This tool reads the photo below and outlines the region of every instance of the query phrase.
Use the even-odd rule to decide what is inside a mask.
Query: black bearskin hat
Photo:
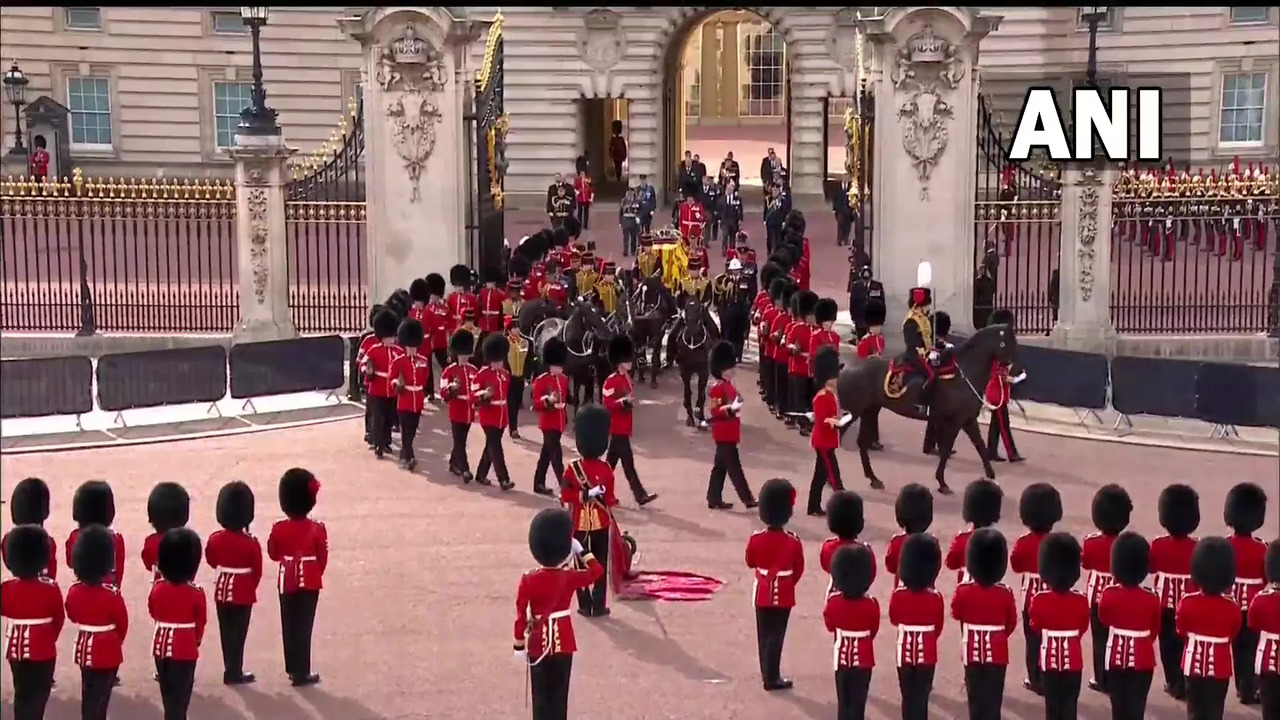
[[[1196,531],[1201,521],[1198,493],[1192,488],[1183,484],[1171,484],[1161,491],[1158,501],[1158,512],[1160,525],[1173,537],[1183,538],[1188,537]]]
[[[813,314],[817,323],[835,322],[838,315],[838,306],[836,302],[829,298],[822,298],[816,302],[813,310]]]
[[[472,272],[470,268],[464,265],[456,264],[450,268],[448,276],[450,285],[454,287],[463,287],[469,285],[471,280]]]
[[[898,526],[905,532],[909,534],[922,533],[930,528],[933,518],[933,499],[932,492],[926,487],[917,483],[912,483],[901,488],[895,502],[895,519]]]
[[[940,338],[949,335],[952,324],[951,316],[946,311],[935,311],[933,318],[933,328],[935,337]]]
[[[413,280],[409,287],[409,296],[413,302],[422,303],[428,302],[430,298],[430,292],[425,279],[419,278]]]
[[[1099,489],[1092,500],[1091,516],[1094,526],[1102,533],[1108,535],[1117,535],[1128,526],[1133,507],[1132,500],[1125,489],[1115,484],[1109,484]]]
[[[728,341],[720,340],[711,349],[708,360],[709,372],[715,379],[721,379],[724,372],[736,366],[736,347]]]
[[[864,316],[865,324],[869,326],[883,326],[886,320],[887,314],[887,308],[883,301],[877,300],[869,300],[864,311]]]
[[[791,302],[792,311],[799,317],[803,318],[814,314],[819,298],[815,293],[805,290],[800,290],[793,295]]]
[[[1265,577],[1269,583],[1280,583],[1280,540],[1274,540],[1268,545],[1265,557]]]
[[[564,220],[563,228],[571,239],[577,239],[581,234],[582,227],[580,222],[577,218],[570,216]]]
[[[783,527],[789,522],[793,514],[796,495],[796,491],[788,480],[781,478],[774,478],[765,482],[760,490],[758,498],[759,503],[758,508],[759,517],[764,524],[770,527]]]
[[[484,267],[480,273],[480,279],[483,284],[496,284],[501,283],[505,279],[503,273],[497,269],[492,267]]]
[[[72,549],[70,564],[75,575],[79,581],[89,585],[102,585],[115,568],[115,540],[112,532],[99,525],[91,525],[81,530]]]
[[[1190,573],[1192,582],[1206,595],[1222,595],[1231,589],[1235,581],[1235,560],[1233,547],[1227,539],[1219,537],[1204,537],[1197,542],[1192,554]]]
[[[16,578],[27,580],[37,578],[46,569],[53,549],[49,536],[42,526],[28,524],[14,527],[4,538],[4,564]]]
[[[383,305],[379,303],[371,306],[368,315],[368,324],[371,329],[374,325],[376,317],[385,309]]]
[[[579,454],[584,458],[598,459],[607,453],[609,443],[610,415],[608,411],[600,406],[592,404],[581,406],[576,415],[574,421],[575,444]]]
[[[401,322],[397,331],[397,343],[404,348],[417,348],[421,346],[424,340],[424,330],[420,321],[414,318],[409,318]]]
[[[1082,550],[1078,541],[1070,533],[1060,532],[1052,532],[1044,537],[1039,547],[1038,556],[1038,573],[1046,585],[1054,591],[1064,593],[1073,588],[1080,578],[1081,570]]]
[[[407,290],[401,288],[394,291],[391,296],[390,300],[398,303],[407,308],[412,304],[412,298],[410,294]]]
[[[542,359],[544,364],[549,367],[553,366],[560,367],[564,366],[568,359],[569,352],[567,346],[564,341],[555,337],[547,339],[542,349]]]
[[[869,548],[861,544],[841,546],[833,555],[830,566],[833,586],[846,598],[855,599],[864,597],[872,584],[875,560]]]
[[[282,475],[279,484],[279,500],[280,506],[285,515],[292,519],[299,519],[307,517],[316,504],[316,498],[319,488],[319,482],[310,471],[300,468],[291,468]]]
[[[902,542],[898,573],[899,580],[907,588],[914,591],[922,591],[934,587],[942,566],[942,551],[936,538],[926,533],[917,533],[909,536]]]
[[[828,500],[826,508],[828,529],[837,537],[843,540],[854,540],[863,532],[865,524],[863,499],[855,492],[843,490],[833,494]]]
[[[196,577],[201,561],[202,548],[201,539],[195,531],[188,528],[176,528],[168,531],[161,537],[158,547],[156,566],[163,578],[170,583],[183,584],[192,582]]]
[[[1111,573],[1116,582],[1123,586],[1132,588],[1140,586],[1150,571],[1150,546],[1146,539],[1136,532],[1127,531],[1120,534],[1113,543],[1111,551]]]
[[[400,319],[397,313],[384,307],[375,317],[373,321],[373,331],[375,336],[380,339],[389,338],[395,338],[400,321]]]
[[[156,532],[162,533],[172,529],[185,526],[189,522],[190,504],[189,494],[182,485],[172,482],[161,482],[154,487],[149,496],[147,503],[147,512],[148,520]]]
[[[788,277],[783,276],[774,278],[768,286],[768,291],[770,299],[775,302],[782,302],[787,289],[791,286],[791,282]]]
[[[803,235],[806,228],[806,223],[803,212],[797,209],[793,209],[788,214],[785,221],[785,227]]]
[[[997,529],[987,527],[975,530],[969,537],[966,553],[966,568],[975,583],[984,587],[990,587],[1000,582],[1006,574],[1008,562],[1008,549],[1006,539]]]
[[[994,325],[1006,325],[1013,327],[1015,323],[1015,317],[1013,311],[1006,309],[995,309],[992,313],[989,319],[989,324]]]
[[[561,566],[568,560],[572,551],[573,529],[572,517],[566,510],[558,508],[546,508],[537,513],[530,523],[528,540],[531,553],[534,559],[543,567],[554,568]]]
[[[630,337],[624,334],[616,336],[610,340],[607,350],[608,361],[616,367],[620,363],[631,362],[634,358],[634,345]]]
[[[522,253],[513,254],[508,263],[508,273],[511,278],[527,278],[532,270],[532,261]]]
[[[10,499],[10,514],[13,525],[32,524],[39,525],[46,521],[50,513],[50,492],[46,483],[39,478],[31,477],[22,480],[15,484]]]
[[[772,285],[773,281],[785,275],[785,271],[776,263],[770,261],[766,261],[761,268],[759,272],[759,278],[762,288],[768,291]]]
[[[971,524],[976,528],[982,528],[994,525],[1000,521],[1003,501],[1003,491],[999,485],[991,480],[981,478],[968,484],[964,490],[962,506],[962,517],[964,521]]]
[[[255,517],[255,497],[251,488],[245,483],[241,481],[232,481],[223,486],[220,490],[217,498],[215,515],[218,524],[225,529],[235,531],[242,531],[248,529]]]
[[[1019,506],[1019,514],[1022,524],[1029,530],[1036,533],[1048,533],[1063,517],[1062,501],[1059,491],[1052,485],[1045,483],[1033,483],[1025,488],[1020,497]]]
[[[775,250],[768,256],[767,261],[778,267],[782,277],[785,277],[791,268],[793,261],[789,254],[779,249]]]
[[[98,524],[110,527],[114,521],[115,513],[114,497],[111,487],[107,482],[100,480],[91,480],[82,484],[77,490],[73,498],[73,504],[72,511],[73,519],[80,528],[93,524]]]
[[[446,283],[444,277],[437,273],[430,273],[424,279],[427,291],[430,296],[443,297],[446,292]]]
[[[1249,535],[1261,528],[1265,522],[1267,498],[1266,493],[1258,485],[1251,483],[1240,483],[1231,488],[1228,492],[1224,506],[1224,523],[1238,534]]]
[[[838,377],[840,372],[840,361],[838,350],[832,346],[823,346],[812,358],[813,367],[812,372],[815,387],[820,387],[828,381]]]
[[[456,356],[469,356],[473,354],[475,350],[475,336],[467,330],[459,329],[453,335],[450,339],[449,346],[449,352]]]
[[[498,333],[492,333],[484,341],[482,347],[482,355],[485,363],[504,362],[510,349],[510,344],[505,335]]]

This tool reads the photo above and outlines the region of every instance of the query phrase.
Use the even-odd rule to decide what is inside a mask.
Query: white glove
[[[514,650],[513,655],[515,659],[527,662],[528,658],[527,654],[527,650]]]
[[[1028,378],[1025,371],[1014,377],[1010,379],[1011,384],[1017,384],[1022,382]]]
[[[601,497],[604,493],[605,489],[601,486],[596,486],[591,488],[587,492],[587,496],[589,499],[593,499]]]
[[[583,555],[584,548],[580,542],[575,537],[572,541],[572,553],[575,557]]]
[[[855,418],[851,413],[846,413],[837,420],[835,427],[842,429],[851,424]]]
[[[744,403],[741,397],[737,397],[729,406],[729,409],[735,412],[739,411],[743,407]]]
[[[940,356],[937,350],[930,350],[927,356],[931,362],[936,362]]]

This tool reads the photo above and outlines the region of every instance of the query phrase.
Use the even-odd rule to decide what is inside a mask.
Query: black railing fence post
[[[74,181],[73,191],[75,195],[75,203],[74,220],[76,227],[79,290],[78,294],[79,308],[79,328],[76,335],[82,338],[96,334],[96,316],[92,291],[89,281],[89,273],[88,254],[86,250],[85,224],[87,220],[83,211],[83,201],[84,183],[78,169]]]

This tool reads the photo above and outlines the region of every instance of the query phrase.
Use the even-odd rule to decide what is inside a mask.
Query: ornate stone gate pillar
[[[284,187],[289,177],[286,164],[297,149],[285,145],[281,136],[237,135],[235,145],[225,152],[236,161],[237,247],[240,321],[233,333],[235,342],[257,342],[291,338],[297,335],[290,313],[286,236],[286,224]]]
[[[1059,311],[1058,320],[1051,333],[1055,346],[1084,352],[1105,353],[1113,351],[1116,336],[1110,312],[1112,192],[1117,173],[1112,169],[1072,168],[1063,173],[1063,187],[1059,288]]]

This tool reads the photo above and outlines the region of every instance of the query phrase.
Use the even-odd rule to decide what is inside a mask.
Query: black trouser
[[[1148,696],[1152,682],[1153,672],[1122,669],[1111,669],[1109,673],[1109,689],[1112,711],[1111,716],[1112,720],[1144,720]]]
[[[1008,405],[1007,403],[993,410],[991,414],[987,437],[987,450],[988,458],[999,456],[999,444],[1003,444],[1006,456],[1011,459],[1019,455],[1011,430]]]
[[[787,378],[789,397],[788,412],[802,413],[807,412],[812,403],[813,395],[811,391],[811,379],[807,376],[788,374]],[[807,426],[811,424],[806,418],[798,416],[789,416],[791,420],[802,426]]]
[[[1001,720],[1001,715],[1007,666],[988,664],[972,664],[965,666],[964,681],[970,720]]]
[[[762,398],[768,407],[772,409],[776,408],[776,403],[773,391],[773,363],[771,359],[761,356],[758,361],[758,381],[761,391]]]
[[[81,720],[107,720],[109,705],[119,668],[99,669],[81,667]]]
[[[507,485],[511,482],[506,464],[503,443],[505,428],[481,426],[485,437],[485,446],[477,466],[476,475],[477,479],[482,482],[487,480],[487,476],[491,467],[494,471],[500,484]]]
[[[193,690],[197,660],[175,660],[161,657],[157,662],[157,672],[163,710],[164,720],[186,720]]]
[[[837,699],[837,720],[863,720],[865,716],[866,706],[872,673],[872,669],[856,668],[841,668],[834,671]]]
[[[639,230],[638,222],[633,221],[631,222],[623,222],[621,227],[623,242],[623,256],[629,256],[636,255],[637,253]]]
[[[611,435],[606,459],[612,469],[616,469],[619,463],[621,463],[626,480],[634,497],[638,502],[648,495],[637,473],[630,436]]]
[[[1024,609],[1022,613],[1022,623],[1024,638],[1026,671],[1028,680],[1033,688],[1042,688],[1042,674],[1039,663],[1039,653],[1041,645],[1041,637],[1039,632],[1031,629],[1028,612]]]
[[[470,468],[467,450],[467,440],[470,428],[470,423],[459,423],[453,422],[451,426],[452,446],[449,462],[450,469],[460,473],[469,472]]]
[[[319,591],[301,590],[279,595],[285,671],[290,678],[304,678],[311,674],[311,655],[312,637],[318,601]]]
[[[835,449],[825,449],[823,450],[815,450],[815,457],[814,468],[808,498],[807,511],[814,512],[822,510],[822,499],[824,487],[829,486],[836,492],[844,489]]]
[[[1260,690],[1262,713],[1262,717],[1267,720],[1273,718],[1280,717],[1280,674],[1263,674],[1257,678]]]
[[[448,358],[447,349],[444,348],[432,349],[428,355],[429,371],[425,387],[426,396],[430,397],[436,395],[436,389],[434,377],[438,366],[439,370],[442,374],[444,369],[448,364]]]
[[[1223,720],[1224,716],[1226,699],[1230,681],[1199,677],[1187,677],[1185,681],[1187,714],[1188,720]]]
[[[738,443],[716,442],[714,463],[709,478],[706,499],[709,506],[723,502],[723,492],[724,482],[727,476],[731,482],[739,498],[744,504],[754,502],[753,493],[746,480],[740,457],[739,447]]]
[[[546,474],[549,467],[554,471],[558,486],[561,482],[564,474],[563,459],[563,449],[561,443],[562,431],[554,430],[544,430],[542,445],[535,469],[533,483],[534,489],[546,488]]]
[[[776,411],[780,413],[795,411],[791,406],[788,379],[787,365],[785,361],[774,360],[772,364],[773,372],[772,385]],[[807,411],[802,407],[797,411],[802,412]]]
[[[652,228],[652,213],[645,213],[640,216],[640,224],[641,232],[650,232]]]
[[[1082,677],[1080,671],[1068,672],[1050,671],[1043,673],[1042,679],[1045,708],[1045,720],[1075,720],[1078,716],[1078,704],[1082,681]]]
[[[1246,611],[1242,616],[1242,622],[1240,631],[1233,640],[1233,676],[1237,693],[1242,698],[1250,698],[1257,694],[1257,686],[1254,668],[1255,656],[1259,637],[1257,633],[1248,627],[1248,619]]]
[[[253,608],[253,605],[238,605],[226,603],[217,603],[216,607],[224,669],[224,679],[231,680],[238,678],[244,674],[243,664],[244,651]]]
[[[1164,608],[1161,612],[1162,619],[1159,637],[1159,647],[1160,663],[1162,667],[1166,686],[1180,697],[1183,693],[1185,686],[1181,668],[1181,658],[1183,653],[1185,641],[1176,631],[1176,621],[1175,610],[1170,608]]]
[[[1107,690],[1106,677],[1106,652],[1109,628],[1102,623],[1099,616],[1097,604],[1090,607],[1091,654],[1092,668],[1095,682],[1105,691]]]
[[[532,714],[532,720],[568,720],[568,704],[573,655],[566,653],[548,654],[535,664],[529,666]]]
[[[14,720],[43,720],[46,706],[52,690],[55,665],[55,660],[35,661],[9,660],[12,675]]]
[[[836,214],[837,232],[837,245],[840,246],[848,244],[852,228],[852,217],[841,214]]]
[[[935,669],[935,665],[904,665],[897,669],[898,680],[901,696],[902,720],[928,720],[929,714],[929,701],[932,691]]]
[[[393,425],[396,421],[396,399],[392,397],[369,396],[366,400],[366,405],[372,407],[372,414],[373,430],[371,439],[375,447],[384,450],[390,450],[391,440],[391,432]]]
[[[401,430],[401,442],[400,459],[407,461],[415,459],[414,444],[421,419],[421,413],[412,411],[397,411]]]
[[[519,414],[522,406],[525,386],[525,379],[522,377],[514,377],[513,375],[509,384],[507,400],[508,418],[508,430],[512,432],[517,431]]]
[[[581,229],[585,230],[589,228],[589,224],[591,207],[591,203],[579,203],[577,206],[577,218],[581,225]]]
[[[781,681],[781,659],[791,608],[770,607],[766,608],[757,607],[755,612],[759,662],[763,682],[767,685]]]
[[[574,536],[586,551],[592,554],[606,570],[592,586],[576,590],[579,608],[589,614],[599,614],[607,608],[607,591],[609,579],[609,558],[610,532],[608,528],[585,532],[575,532]]]

